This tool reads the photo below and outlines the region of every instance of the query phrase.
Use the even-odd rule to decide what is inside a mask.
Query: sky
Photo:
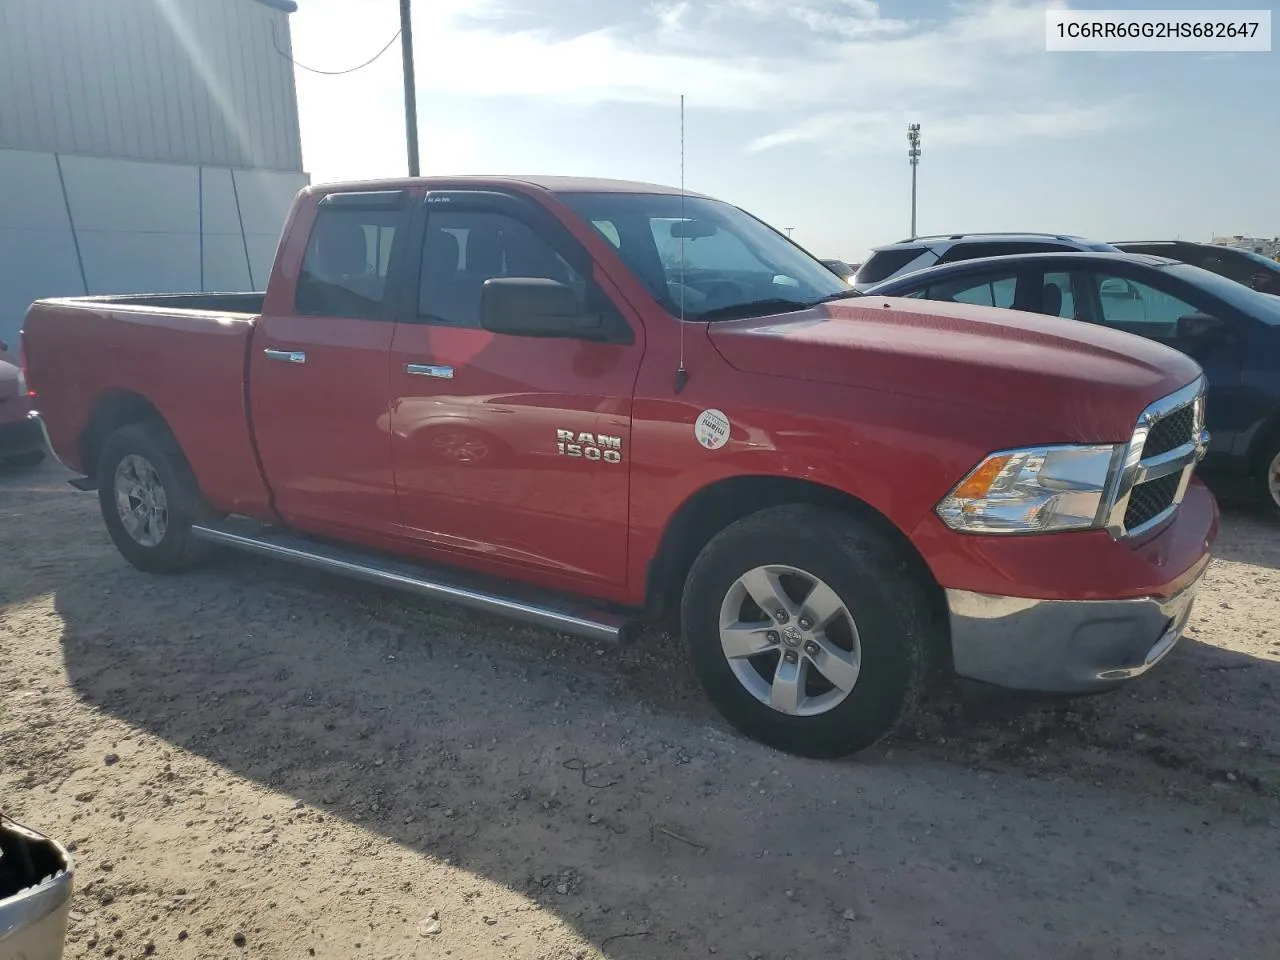
[[[416,0],[413,18],[422,174],[563,174],[681,183],[680,96],[685,95],[685,185],[732,202],[784,229],[817,256],[860,261],[872,247],[910,236],[910,175],[906,129],[912,121],[922,126],[917,228],[921,234],[1005,230],[1070,233],[1104,241],[1280,235],[1280,53],[1046,53],[1044,8],[1269,8],[1276,0],[1112,0],[1103,3],[987,0]],[[407,170],[400,47],[398,41],[375,64],[340,77],[296,71],[304,163],[314,182],[404,175]],[[291,20],[294,58],[320,70],[345,70],[372,57],[399,28],[399,0],[300,0]]]

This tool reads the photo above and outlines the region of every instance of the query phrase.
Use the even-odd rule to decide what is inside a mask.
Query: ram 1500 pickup
[[[621,639],[644,618],[678,625],[705,691],[732,724],[787,751],[823,756],[854,752],[879,739],[908,713],[930,677],[946,674],[1033,692],[1088,692],[1112,687],[1153,667],[1180,638],[1218,526],[1216,502],[1192,473],[1205,448],[1202,371],[1186,356],[1133,336],[1064,320],[959,304],[859,296],[820,262],[755,217],[725,202],[651,185],[567,178],[447,178],[328,185],[302,190],[289,216],[265,293],[41,300],[29,309],[23,341],[27,377],[55,454],[97,492],[110,537],[127,560],[145,571],[176,571],[223,544],[602,639]]]

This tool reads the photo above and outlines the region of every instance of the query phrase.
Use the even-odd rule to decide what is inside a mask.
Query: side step
[[[223,526],[193,525],[192,535],[207,542],[340,575],[522,621],[599,642],[621,643],[629,639],[637,623],[621,614],[544,596],[521,598],[502,594],[470,582],[466,575],[389,558],[256,525],[227,523]],[[512,585],[511,594],[524,594],[527,589]]]

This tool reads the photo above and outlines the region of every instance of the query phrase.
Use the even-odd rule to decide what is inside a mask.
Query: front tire
[[[708,543],[693,564],[682,601],[681,621],[695,669],[709,698],[729,722],[749,736],[788,752],[815,757],[833,757],[854,753],[876,743],[904,720],[923,693],[937,639],[927,589],[917,572],[882,534],[845,513],[804,504],[769,508],[730,525]]]
[[[110,537],[121,554],[136,568],[153,574],[180,571],[202,560],[209,548],[192,536],[191,526],[209,513],[178,445],[160,425],[130,424],[112,433],[104,443],[98,462],[98,489],[100,508]]]

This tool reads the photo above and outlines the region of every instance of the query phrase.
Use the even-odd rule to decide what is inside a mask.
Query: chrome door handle
[[[306,361],[306,354],[302,351],[290,351],[267,348],[264,351],[265,356],[269,359],[298,364],[304,364]]]
[[[452,379],[454,375],[454,370],[453,366],[415,363],[405,363],[405,372],[410,375],[421,376],[443,379]]]

